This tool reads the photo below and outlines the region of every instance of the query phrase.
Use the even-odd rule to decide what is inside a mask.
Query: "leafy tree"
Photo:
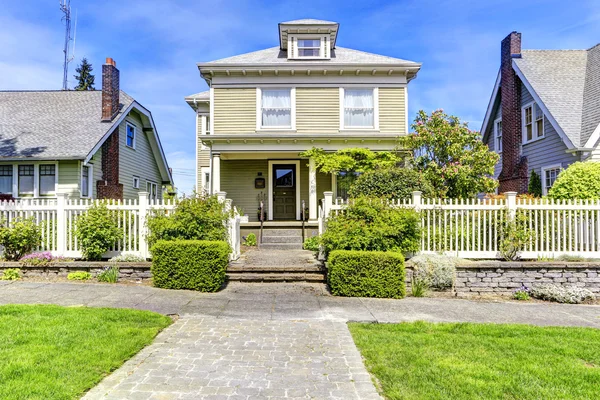
[[[321,172],[328,173],[337,173],[341,171],[350,171],[360,173],[373,170],[377,168],[386,168],[393,167],[402,162],[403,160],[399,154],[395,152],[375,152],[365,148],[348,148],[339,150],[333,153],[327,153],[321,148],[313,148],[310,150],[300,153],[301,157],[313,158],[315,161],[316,169]]]
[[[595,162],[577,162],[572,164],[565,170],[561,172],[548,193],[548,197],[556,199],[600,199],[600,164]]]
[[[403,199],[412,197],[412,191],[422,191],[424,197],[431,197],[434,191],[432,186],[420,171],[410,168],[386,168],[366,172],[359,177],[357,179],[350,188],[349,193],[350,197],[358,197],[362,196],[375,197],[383,197],[393,199]]]
[[[540,176],[534,171],[536,170],[532,170],[531,173],[529,181],[528,189],[528,193],[535,197],[542,197],[542,184]]]
[[[77,218],[76,223],[75,235],[80,245],[82,253],[83,259],[92,261],[101,260],[102,256],[119,238],[123,233],[118,227],[118,214],[108,209],[106,203],[99,203],[93,205],[84,213]]]
[[[92,73],[93,69],[92,64],[88,62],[86,58],[83,58],[80,66],[76,68],[77,75],[73,75],[78,82],[74,89],[78,91],[95,90],[94,83],[95,77]]]
[[[488,193],[494,191],[499,182],[492,178],[494,166],[499,160],[499,155],[491,151],[482,141],[479,132],[470,130],[467,124],[460,121],[458,117],[446,115],[442,110],[436,110],[429,115],[422,110],[418,113],[412,128],[416,132],[402,139],[402,144],[412,152],[412,164],[417,170],[421,171],[433,186],[435,191],[435,195],[440,197],[461,198],[473,197],[480,193]]]

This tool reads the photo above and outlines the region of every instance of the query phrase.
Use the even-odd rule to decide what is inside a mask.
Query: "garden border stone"
[[[17,262],[0,262],[0,275],[4,269],[13,268],[20,268],[22,279],[46,279],[50,280],[58,278],[66,278],[69,273],[77,271],[84,271],[89,272],[94,279],[102,270],[108,266],[115,265],[119,266],[119,279],[124,281],[139,282],[149,281],[152,277],[150,270],[151,266],[151,262],[121,262],[117,263],[111,262],[103,262],[97,261],[93,262],[81,261],[74,261],[70,262],[55,262],[47,266],[24,266]]]

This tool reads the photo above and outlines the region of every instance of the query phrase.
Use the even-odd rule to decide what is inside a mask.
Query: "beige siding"
[[[302,133],[334,133],[339,132],[340,119],[339,88],[296,88],[296,124],[297,132]]]
[[[300,185],[300,204],[302,207],[302,201],[303,199],[307,208],[309,204],[309,179],[308,166],[309,160],[301,159],[300,162],[300,169],[299,167],[300,178],[298,182]]]
[[[249,221],[258,221],[257,215],[257,211],[259,203],[258,197],[261,192],[264,196],[266,206],[268,203],[267,199],[268,185],[268,160],[221,160],[221,190],[227,193],[227,198],[232,199],[234,206],[242,209],[242,212],[249,216]],[[255,179],[258,175],[259,171],[267,181],[266,189],[254,189],[254,183]]]
[[[214,88],[214,133],[250,133],[256,131],[256,88]]]
[[[324,198],[324,191],[332,191],[332,175],[319,172],[317,174],[317,196],[318,204],[321,204],[321,202]]]
[[[156,183],[158,187],[158,197],[162,198],[162,179],[153,153],[151,149],[147,135],[150,134],[143,131],[143,125],[142,121],[137,113],[131,112],[119,126],[119,143],[120,151],[119,180],[123,187],[123,199],[134,199],[139,197],[139,191],[146,191],[146,183],[150,181]],[[131,148],[126,145],[126,122],[133,124],[136,128],[136,132],[135,149]],[[133,176],[138,176],[140,179],[140,189],[134,189],[133,184]]]
[[[75,160],[71,161],[60,161],[58,167],[58,186],[57,191],[60,193],[65,193],[71,198],[80,198],[80,161]]]
[[[405,88],[379,88],[379,119],[380,131],[383,133],[391,133],[406,134],[406,125]]]

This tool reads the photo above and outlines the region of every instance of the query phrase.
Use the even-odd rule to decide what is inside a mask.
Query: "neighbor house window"
[[[210,174],[209,172],[205,172],[204,175],[204,189],[206,193],[209,193],[210,191]]]
[[[39,165],[39,195],[44,196],[51,195],[55,193],[56,178],[56,165]]]
[[[297,41],[298,53],[298,57],[302,58],[303,57],[321,57],[321,39],[298,39]]]
[[[344,89],[344,128],[374,128],[374,89]]]
[[[84,197],[89,197],[90,193],[90,167],[88,166],[82,166],[81,190],[81,196]]]
[[[544,136],[544,116],[543,112],[539,106],[536,103],[532,103],[523,107],[523,139],[524,143],[526,143],[542,137]]]
[[[34,165],[18,165],[18,192],[20,196],[30,196],[34,194]]]
[[[0,194],[12,194],[13,190],[13,165],[5,165],[0,167]]]
[[[134,176],[133,179],[133,188],[135,189],[139,189],[140,187],[140,181],[139,177]]]
[[[147,190],[149,199],[156,200],[158,197],[157,193],[157,184],[152,182],[147,182]]]
[[[292,108],[291,101],[291,89],[262,89],[261,101],[262,127],[271,128],[291,128],[291,112]]]
[[[336,198],[346,200],[350,197],[348,193],[350,188],[355,181],[360,175],[360,173],[351,171],[340,171],[336,176],[335,183],[336,181]]]
[[[127,124],[126,127],[126,144],[128,147],[135,148],[136,133],[136,129],[134,125]]]
[[[206,116],[206,134],[209,135],[210,135],[210,117],[208,116]]]
[[[502,120],[500,119],[495,121],[494,127],[495,133],[495,150],[499,153],[503,152],[502,151]]]
[[[561,166],[552,166],[548,167],[542,168],[543,190],[543,194],[546,196],[549,190],[553,185],[562,169]]]

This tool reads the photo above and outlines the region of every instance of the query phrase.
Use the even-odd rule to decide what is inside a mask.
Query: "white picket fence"
[[[412,208],[420,212],[422,233],[421,254],[443,253],[463,258],[502,258],[499,249],[502,233],[500,227],[507,219],[518,218],[531,234],[520,255],[523,259],[553,259],[562,255],[580,256],[590,258],[600,258],[600,201],[579,200],[527,199],[516,198],[516,192],[507,192],[504,199],[423,199],[420,192],[413,192],[412,198],[392,201],[395,206],[400,207]],[[333,198],[333,192],[324,192],[325,197],[319,212],[319,230],[321,234],[326,228],[327,217],[344,211],[349,202]]]
[[[76,258],[81,256],[81,248],[74,233],[77,217],[100,200],[80,199],[68,199],[65,194],[58,194],[55,199],[22,199],[14,201],[0,201],[0,219],[8,223],[16,219],[33,217],[41,229],[42,237],[42,242],[38,251],[49,251],[53,254]],[[110,257],[122,254],[133,254],[148,258],[150,254],[146,238],[148,233],[146,223],[147,216],[154,210],[164,210],[167,214],[176,208],[176,202],[172,200],[153,200],[148,198],[148,193],[140,192],[138,199],[105,201],[108,209],[115,213],[122,236],[103,257]],[[240,254],[240,215],[235,215],[227,221],[228,237],[232,250],[231,259],[237,259]],[[219,192],[218,196],[220,201],[225,201],[227,210],[231,210],[231,200],[225,198],[226,192]]]

